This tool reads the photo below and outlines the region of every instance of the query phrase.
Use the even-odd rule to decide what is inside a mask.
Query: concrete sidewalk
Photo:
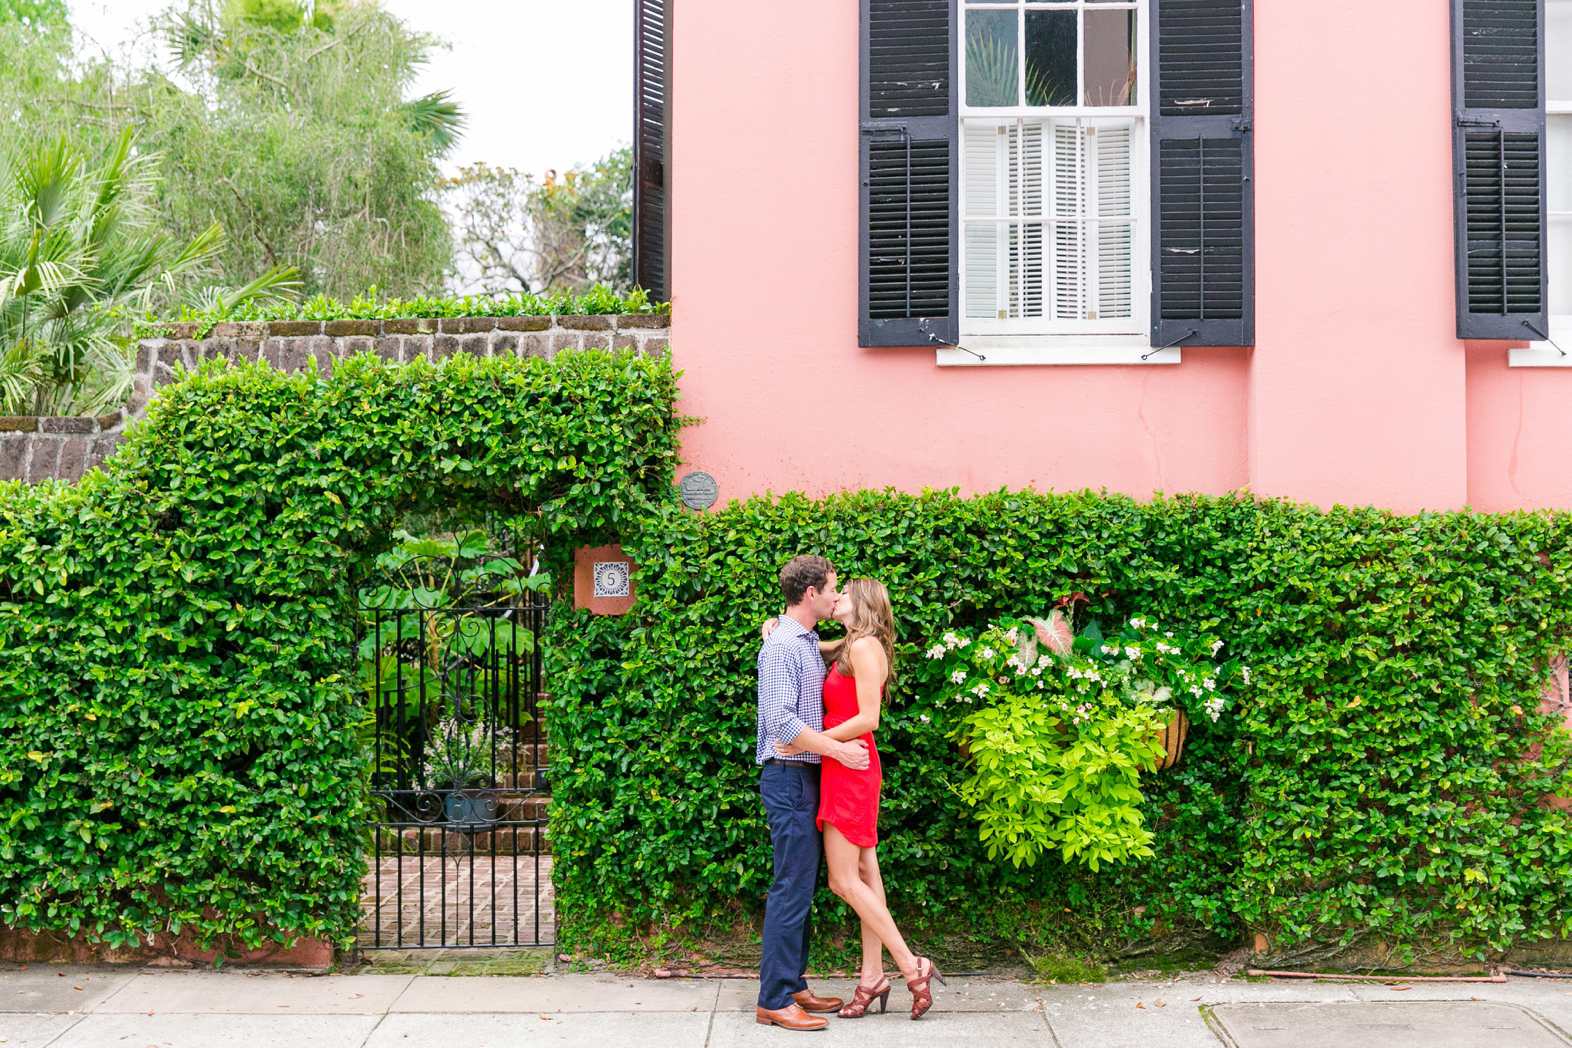
[[[395,975],[297,975],[244,971],[176,971],[31,965],[0,971],[0,1040],[5,1048],[409,1048],[557,1048],[568,1047],[728,1048],[757,1045],[852,1045],[880,1048],[1035,1046],[1046,1048],[1396,1048],[1554,1048],[1572,1044],[1572,981],[1515,980],[1504,984],[1410,984],[1403,990],[1377,984],[1221,980],[1210,975],[1074,986],[1038,986],[985,978],[955,978],[923,1022],[907,1020],[908,996],[896,981],[888,1014],[852,1021],[834,1019],[823,1033],[796,1034],[755,1024],[753,1012],[756,984],[745,980],[644,980],[607,974],[498,977]],[[814,989],[849,997],[851,984],[826,980]]]

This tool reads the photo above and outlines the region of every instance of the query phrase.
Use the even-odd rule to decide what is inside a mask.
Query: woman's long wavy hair
[[[886,587],[875,579],[858,578],[847,581],[842,592],[853,600],[855,617],[847,627],[846,636],[837,649],[834,663],[842,676],[850,678],[855,675],[850,660],[850,650],[853,642],[863,637],[873,637],[881,644],[886,655],[888,668],[886,683],[894,679],[894,654],[893,650],[894,630],[892,605]]]

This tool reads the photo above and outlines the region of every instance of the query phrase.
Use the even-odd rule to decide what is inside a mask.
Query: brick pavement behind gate
[[[362,903],[365,914],[356,942],[361,949],[549,944],[555,941],[555,910],[550,855],[456,854],[384,856],[371,862],[373,868],[365,878]]]

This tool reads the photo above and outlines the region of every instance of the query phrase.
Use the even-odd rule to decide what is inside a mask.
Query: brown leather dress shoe
[[[762,1025],[775,1025],[789,1030],[798,1031],[820,1030],[828,1026],[828,1020],[820,1016],[811,1015],[794,1003],[782,1009],[770,1010],[758,1005],[756,1012],[756,1022]]]
[[[794,1001],[805,1011],[812,1013],[838,1011],[844,1004],[840,998],[823,998],[816,996],[810,989],[792,994]]]

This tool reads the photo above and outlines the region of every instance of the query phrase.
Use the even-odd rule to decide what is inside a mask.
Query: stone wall
[[[131,398],[123,408],[98,418],[0,416],[0,480],[36,482],[52,478],[73,482],[106,460],[128,426],[142,417],[158,388],[172,380],[178,364],[191,369],[204,360],[255,361],[259,358],[288,373],[310,370],[328,376],[336,360],[368,352],[400,364],[421,357],[438,361],[462,352],[477,356],[552,356],[565,349],[632,349],[652,355],[667,349],[670,316],[641,314],[439,318],[222,323],[199,340],[196,324],[171,324],[165,338],[143,339],[139,344]]]

